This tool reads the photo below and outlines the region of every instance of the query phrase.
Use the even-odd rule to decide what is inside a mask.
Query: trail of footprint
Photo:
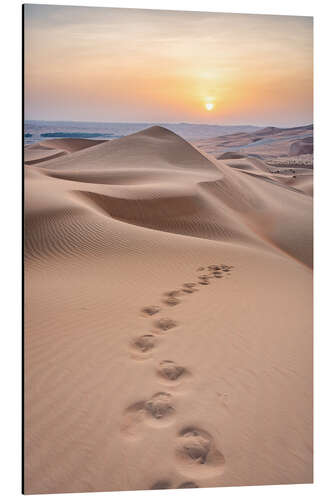
[[[216,448],[214,440],[208,432],[195,427],[186,427],[180,431],[176,443],[176,456],[179,468],[183,474],[192,477],[211,477],[222,473],[225,461],[223,454]]]
[[[175,451],[178,467],[184,475],[207,477],[222,473],[225,461],[224,456],[216,447],[212,436],[206,431],[193,427],[186,427],[180,431],[177,438]],[[149,400],[136,402],[125,410],[121,428],[123,433],[130,437],[137,437],[136,430],[139,423],[146,423],[152,425],[168,425],[175,413],[172,396],[167,392],[157,392]],[[189,294],[198,291],[197,284],[208,285],[213,278],[221,279],[225,275],[230,276],[231,270],[234,266],[212,264],[207,266],[208,274],[202,274],[198,276],[198,282],[191,282],[183,283],[182,288],[165,292],[163,302],[168,306],[175,306],[181,303],[179,296],[185,293]],[[157,374],[162,383],[173,385],[180,383],[190,372],[184,367],[170,360],[162,360],[156,370]],[[155,334],[146,334],[138,337],[132,341],[131,346],[132,354],[139,359],[149,357],[156,345]],[[178,325],[176,321],[167,317],[154,321],[155,333],[164,333]],[[144,307],[141,311],[145,316],[153,316],[161,311],[161,306],[152,305]],[[152,485],[151,489],[167,489],[172,487],[171,481],[162,479]],[[177,488],[195,488],[199,486],[192,481],[184,481]],[[200,272],[205,271],[205,267],[201,266],[196,270]]]

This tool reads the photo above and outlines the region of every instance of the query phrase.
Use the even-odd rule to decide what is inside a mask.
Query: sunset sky
[[[271,16],[99,8],[25,5],[25,119],[125,122],[178,122],[290,126],[312,123],[312,56],[312,17]]]

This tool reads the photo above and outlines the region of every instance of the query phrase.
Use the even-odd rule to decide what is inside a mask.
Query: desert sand
[[[225,151],[214,147],[218,140],[197,148],[166,128],[154,127],[113,141],[94,141],[75,139],[47,140],[26,148],[25,183],[25,493],[49,493],[296,483],[312,483],[312,170],[301,168],[297,175],[277,172],[263,159],[249,156],[246,152],[217,159]],[[215,155],[203,151],[212,147]]]

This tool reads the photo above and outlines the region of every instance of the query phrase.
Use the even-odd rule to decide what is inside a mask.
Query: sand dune
[[[26,146],[24,150],[24,163],[27,165],[35,165],[39,163],[66,155],[68,153],[72,153],[105,142],[100,140],[80,139],[49,139],[41,142]]]
[[[242,154],[230,151],[230,152],[223,153],[223,154],[217,157],[217,159],[225,160],[228,159],[241,159],[245,157]]]
[[[298,173],[301,173],[299,168],[313,168],[313,125],[288,128],[266,127],[266,128],[248,132],[244,132],[204,139],[196,141],[196,145],[202,150],[208,152],[213,155],[218,159],[227,160],[248,157],[261,159],[266,161],[268,166],[272,166],[297,167]]]
[[[312,482],[312,211],[311,176],[302,179],[273,174],[264,160],[248,157],[217,160],[163,127],[153,127],[113,141],[47,140],[26,148],[26,238],[26,355],[25,488],[26,493],[72,492]]]
[[[294,155],[297,156],[307,154],[312,154],[313,152],[313,147],[312,138],[305,138],[305,139],[300,141],[296,141],[291,144],[289,149],[290,155]],[[310,141],[306,139],[311,139]]]

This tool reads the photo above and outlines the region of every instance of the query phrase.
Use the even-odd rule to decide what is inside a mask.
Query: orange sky
[[[25,5],[25,119],[144,122],[188,122],[293,126],[312,122],[312,31],[312,17],[271,16],[98,8]],[[208,103],[215,105],[210,112],[204,105]]]

